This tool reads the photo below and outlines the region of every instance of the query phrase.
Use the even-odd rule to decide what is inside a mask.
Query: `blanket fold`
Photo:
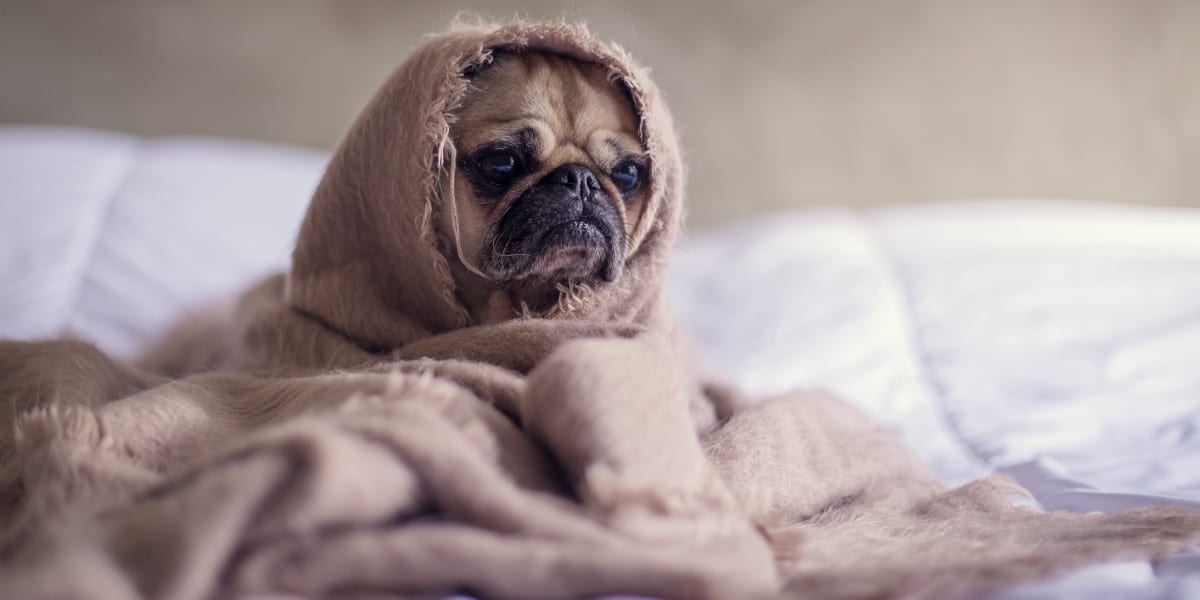
[[[622,51],[569,24],[516,22],[462,26],[427,40],[388,80],[338,148],[306,216],[289,274],[267,279],[239,299],[184,324],[134,366],[121,364],[81,341],[0,342],[0,589],[5,597],[142,599],[439,597],[455,593],[502,599],[581,598],[615,593],[686,599],[964,597],[1097,561],[1160,557],[1200,538],[1200,515],[1184,509],[1152,508],[1111,515],[1048,513],[1028,506],[1026,491],[1002,476],[951,489],[940,482],[888,432],[842,401],[814,392],[753,400],[705,379],[692,368],[663,301],[664,274],[683,210],[683,168],[669,113],[648,74]],[[622,276],[548,312],[494,324],[475,324],[457,297],[439,191],[453,175],[449,123],[468,88],[467,73],[501,50],[557,53],[600,65],[630,94],[648,151],[650,198],[628,243]]]

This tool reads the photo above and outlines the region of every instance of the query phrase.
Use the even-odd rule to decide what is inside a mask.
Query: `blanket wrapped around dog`
[[[1200,537],[1200,514],[1162,507],[1112,515],[1047,513],[1028,506],[1023,489],[998,476],[953,489],[940,483],[887,432],[838,400],[809,393],[752,401],[696,376],[672,327],[663,299],[664,271],[682,213],[683,170],[669,115],[648,75],[622,52],[573,25],[520,23],[464,27],[429,39],[386,83],[336,152],[304,222],[289,275],[266,280],[234,305],[191,320],[136,367],[119,364],[81,341],[0,344],[0,587],[5,598],[149,598],[434,597],[461,592],[487,598],[567,598],[619,593],[676,598],[795,597],[815,598],[960,597],[1097,561],[1160,556]],[[463,74],[486,62],[494,50],[556,52],[601,65],[630,92],[651,163],[650,200],[628,241],[626,270],[615,283],[571,294],[546,314],[475,326],[458,298],[448,264],[452,234],[440,225],[454,157],[448,126],[468,84]]]

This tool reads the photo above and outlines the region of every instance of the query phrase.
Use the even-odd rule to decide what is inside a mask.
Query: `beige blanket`
[[[462,592],[486,598],[569,598],[618,593],[677,598],[803,597],[810,598],[962,597],[1097,561],[1161,556],[1200,537],[1200,515],[1180,509],[1147,509],[1113,515],[1046,513],[1025,506],[1026,492],[1008,480],[994,477],[952,490],[940,484],[887,432],[836,399],[805,393],[754,401],[699,378],[674,332],[661,295],[667,258],[681,218],[683,170],[669,116],[649,76],[620,51],[567,24],[468,26],[429,39],[388,81],[341,144],[313,200],[288,275],[268,279],[234,305],[188,321],[138,367],[119,364],[81,342],[0,343],[0,589],[4,598],[297,598],[432,597]],[[602,64],[631,90],[652,164],[652,198],[629,242],[625,274],[613,285],[572,294],[547,314],[477,327],[456,298],[439,192],[453,175],[448,123],[466,87],[462,72],[487,60],[494,48],[535,48]]]

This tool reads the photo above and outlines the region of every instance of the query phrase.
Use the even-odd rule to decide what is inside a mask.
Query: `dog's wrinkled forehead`
[[[638,136],[638,120],[627,92],[611,80],[603,67],[554,54],[497,52],[490,64],[470,71],[471,86],[458,110],[454,130],[460,154],[467,154],[490,145],[503,144],[521,147],[546,164],[581,163],[606,173],[624,158],[645,154]],[[586,104],[589,110],[578,110]]]

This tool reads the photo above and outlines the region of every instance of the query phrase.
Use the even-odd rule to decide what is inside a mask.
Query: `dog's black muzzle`
[[[605,191],[592,171],[583,165],[569,164],[555,169],[515,200],[496,226],[490,247],[485,248],[482,264],[487,265],[499,279],[510,281],[533,279],[557,282],[567,280],[585,281],[599,277],[609,282],[615,281],[623,270],[625,231],[619,210],[613,198]]]

